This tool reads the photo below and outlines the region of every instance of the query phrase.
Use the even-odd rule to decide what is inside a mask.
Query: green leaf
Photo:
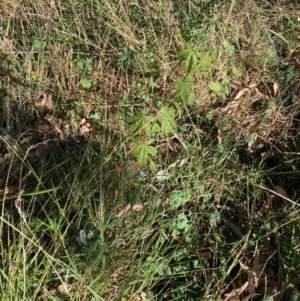
[[[184,213],[180,213],[177,217],[177,229],[182,230],[187,226],[188,222],[188,220],[185,214]]]
[[[157,170],[156,164],[155,164],[153,160],[149,157],[149,163],[150,169],[152,173],[152,174],[156,174]]]
[[[212,212],[209,215],[209,221],[211,225],[216,225],[219,221],[220,223],[220,213],[216,210]]]
[[[202,72],[206,71],[210,66],[211,68],[212,63],[212,59],[210,57],[206,56],[202,58],[201,58],[199,62],[197,63],[197,67],[198,71]]]
[[[209,87],[213,92],[215,95],[220,96],[221,96],[221,92],[223,88],[223,87],[220,83],[216,82],[211,82],[209,85]]]
[[[214,114],[214,110],[211,110],[207,112],[205,116],[205,118],[209,121],[211,121],[213,118]]]
[[[226,54],[229,56],[232,56],[233,55],[235,51],[235,47],[226,40],[224,40],[223,43],[222,43]]]
[[[242,70],[234,66],[232,67],[232,71],[233,75],[237,78],[240,78],[242,75]]]
[[[159,132],[161,137],[163,137],[168,133],[173,133],[177,131],[177,125],[175,119],[174,121],[174,117],[176,113],[175,109],[166,107],[161,109],[157,118],[156,124],[153,129],[153,130],[157,130],[157,132]]]
[[[86,89],[90,89],[92,86],[92,80],[88,78],[83,78],[80,83],[82,87]]]
[[[37,50],[43,50],[46,46],[47,44],[45,43],[47,42],[40,39],[36,39],[36,41],[35,39],[32,46],[33,50],[39,51]]]
[[[118,222],[118,220],[117,219],[113,219],[107,224],[107,228],[110,229],[111,229],[117,226]]]
[[[132,126],[131,133],[133,135],[142,129],[144,129],[147,135],[150,136],[151,134],[151,129],[150,124],[153,119],[153,117],[149,115],[145,114],[145,112],[143,111],[137,111],[136,115],[131,118],[128,120],[128,124]]]
[[[250,142],[254,141],[255,137],[254,134],[252,134],[245,132],[244,134],[244,138],[246,142],[246,143],[250,143]]]
[[[96,112],[92,114],[91,113],[90,118],[95,121],[100,121],[101,120],[101,116],[100,112]]]
[[[157,152],[155,148],[150,145],[151,144],[155,141],[152,139],[146,141],[137,139],[133,141],[135,145],[132,151],[132,155],[137,158],[139,166],[141,167],[145,166],[150,159],[150,156],[156,156]]]
[[[127,202],[131,204],[136,204],[140,202],[141,196],[140,190],[136,188],[133,188],[129,190],[127,197]]]
[[[169,202],[171,206],[171,207],[176,208],[181,205],[187,202],[191,199],[191,191],[188,189],[185,190],[171,194],[169,198]]]
[[[70,99],[66,101],[68,102],[67,103],[70,108],[74,110],[79,110],[81,108],[81,104],[79,100],[75,99]]]
[[[190,72],[195,64],[198,62],[199,52],[201,49],[201,47],[194,47],[189,43],[187,43],[187,47],[180,52],[178,56],[182,61],[184,61],[187,72]]]
[[[236,226],[236,225],[223,215],[221,215],[222,218],[229,227],[231,228],[238,238],[242,238],[243,235],[242,232],[239,227]]]
[[[224,98],[229,94],[228,82],[225,80],[224,79],[222,83],[216,82],[211,82],[209,85],[209,87],[212,91],[212,95]]]
[[[122,238],[118,238],[114,240],[111,245],[112,248],[120,248],[124,243],[124,239]]]
[[[189,103],[193,97],[191,90],[194,84],[194,81],[192,80],[189,80],[185,81],[177,81],[176,83],[177,87],[174,93],[175,98],[176,97],[179,97],[182,101],[187,102]]]

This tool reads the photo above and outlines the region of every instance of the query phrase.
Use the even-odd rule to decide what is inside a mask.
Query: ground
[[[300,4],[296,1],[240,0],[186,1],[161,0],[155,1],[76,0],[20,1],[4,0],[0,5],[0,201],[1,208],[0,223],[0,289],[1,300],[207,300],[211,301],[264,300],[298,300],[300,264],[299,207],[300,53]]]

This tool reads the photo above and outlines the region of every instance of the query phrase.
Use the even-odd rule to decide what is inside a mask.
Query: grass
[[[1,205],[0,228],[0,289],[1,300],[229,300],[298,300],[299,296],[299,171],[299,21],[300,5],[295,1],[178,1],[162,0],[154,2],[136,1],[24,1],[20,3],[4,0],[0,7],[0,101],[0,197]]]

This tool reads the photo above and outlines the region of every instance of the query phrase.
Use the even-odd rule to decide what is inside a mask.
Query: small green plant
[[[185,104],[193,105],[194,103],[194,96],[192,90],[194,83],[194,81],[192,80],[187,80],[185,81],[178,81],[174,84],[176,84],[176,91],[174,92],[174,96],[180,98],[181,101]]]
[[[179,59],[184,62],[184,65],[188,73],[195,72],[200,72],[200,73],[204,72],[211,67],[212,63],[210,56],[206,54],[202,55],[201,53],[202,49],[202,47],[197,46],[193,46],[189,43],[186,43],[186,48],[181,51],[178,55]]]
[[[145,110],[141,110],[136,112],[135,116],[129,119],[128,123],[131,125],[131,133],[133,137],[138,134],[143,137],[142,132],[143,132],[147,135],[142,139],[133,139],[133,143],[132,154],[137,159],[140,166],[143,167],[149,164],[151,170],[154,174],[156,171],[156,167],[154,162],[151,157],[155,157],[157,155],[157,151],[153,145],[154,145],[157,135],[162,138],[169,134],[177,131],[177,124],[175,120],[176,110],[172,108],[168,107],[164,107],[159,110],[156,116],[152,117],[151,115],[147,114]]]
[[[82,87],[86,89],[90,89],[92,86],[92,79],[88,78],[83,78],[80,83]]]
[[[209,83],[209,88],[211,91],[211,96],[215,97],[219,97],[223,99],[224,99],[228,96],[230,91],[229,90],[228,82],[225,80],[224,79],[222,83],[213,81]]]
[[[228,0],[150,1],[56,1],[21,1],[7,0],[1,2],[0,37],[0,201],[2,208],[0,218],[1,237],[0,242],[0,300],[79,300],[199,300],[216,301],[234,299],[299,300],[300,237],[299,232],[299,110],[299,41],[300,24],[296,12],[300,11],[299,1],[232,1]],[[51,96],[52,105],[39,111],[34,103],[43,94]],[[286,190],[285,197],[273,188],[279,185]],[[7,147],[10,139],[16,147]]]
[[[156,156],[157,152],[155,148],[150,145],[154,143],[154,139],[150,139],[145,141],[138,139],[133,140],[134,146],[132,150],[132,155],[137,158],[139,166],[144,167],[148,162],[150,165],[150,167],[152,171],[156,171],[155,164],[151,158],[152,155],[152,157]]]

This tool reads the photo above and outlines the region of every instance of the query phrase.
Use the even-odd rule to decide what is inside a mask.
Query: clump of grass
[[[297,66],[299,51],[297,44],[299,27],[296,16],[300,9],[295,3],[292,12],[288,0],[278,4],[271,1],[241,3],[233,1],[209,1],[200,4],[196,1],[175,2],[171,1],[125,3],[117,1],[58,1],[16,4],[8,0],[2,4],[0,63],[1,131],[0,145],[1,249],[1,271],[0,282],[2,299],[38,300],[42,299],[97,300],[284,300],[296,298],[298,291],[299,260],[297,227],[298,221],[298,101],[299,77]]]

